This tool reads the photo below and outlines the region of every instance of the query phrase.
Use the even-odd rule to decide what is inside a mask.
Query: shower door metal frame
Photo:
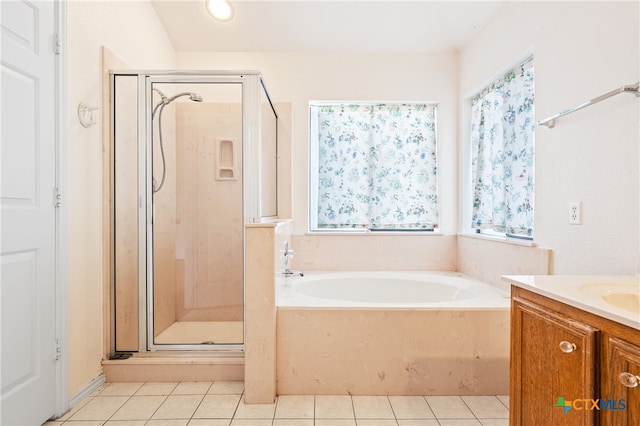
[[[167,350],[190,350],[226,352],[244,352],[244,330],[242,343],[236,344],[154,344],[154,336],[153,225],[152,154],[153,136],[152,110],[152,83],[183,84],[242,84],[242,193],[243,224],[260,222],[260,194],[259,190],[260,150],[260,121],[261,115],[260,100],[260,91],[263,87],[261,75],[259,71],[129,71],[129,75],[138,75],[138,171],[139,213],[138,217],[139,229],[139,280],[139,352],[149,352]],[[245,254],[244,245],[245,235],[243,226],[242,234],[243,246],[243,331],[245,313],[244,309],[245,299]],[[258,171],[258,173],[245,173],[245,171]]]

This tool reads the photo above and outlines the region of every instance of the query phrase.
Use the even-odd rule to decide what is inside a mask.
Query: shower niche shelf
[[[237,180],[236,166],[237,162],[236,145],[237,140],[233,138],[219,138],[215,140],[215,180]]]

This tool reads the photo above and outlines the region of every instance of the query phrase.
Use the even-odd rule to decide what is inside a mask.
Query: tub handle
[[[565,353],[571,353],[577,349],[577,346],[573,343],[566,341],[561,341],[559,345],[561,351]]]
[[[633,388],[638,386],[640,382],[640,376],[635,375],[631,373],[626,372],[622,372],[618,377],[619,380],[621,384],[622,384],[626,387]]]

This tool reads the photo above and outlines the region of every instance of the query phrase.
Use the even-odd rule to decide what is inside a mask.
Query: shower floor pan
[[[243,321],[182,321],[174,323],[155,338],[155,344],[236,344],[243,343]]]

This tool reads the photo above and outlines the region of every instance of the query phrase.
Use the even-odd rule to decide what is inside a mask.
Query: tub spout
[[[286,269],[282,272],[282,275],[287,276],[300,276],[300,277],[304,276],[303,272],[299,271],[295,271],[288,268],[284,268]]]

